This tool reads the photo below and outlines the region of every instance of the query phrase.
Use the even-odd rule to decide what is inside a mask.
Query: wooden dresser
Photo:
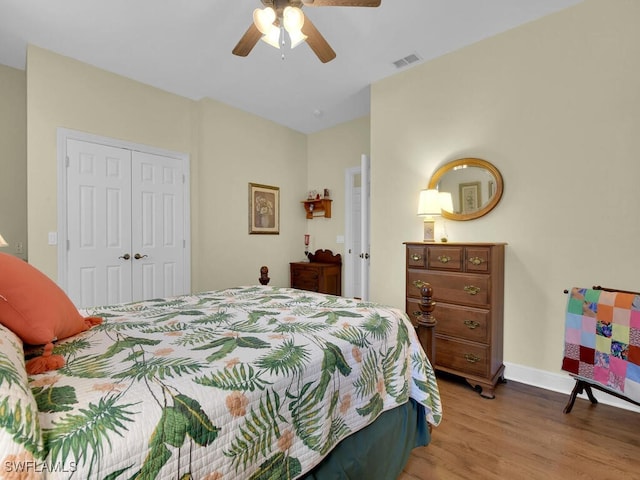
[[[504,252],[506,243],[452,243],[406,242],[406,310],[415,326],[420,316],[420,289],[427,282],[433,287],[433,299],[436,303],[433,313],[436,323],[434,331],[433,358],[430,359],[435,369],[461,376],[484,397],[493,398],[496,384],[504,380],[503,349]]]
[[[308,254],[309,262],[294,262],[290,263],[290,275],[291,287],[293,288],[341,296],[341,272],[342,268],[341,255],[339,254],[334,255],[330,250],[318,250],[313,254]]]

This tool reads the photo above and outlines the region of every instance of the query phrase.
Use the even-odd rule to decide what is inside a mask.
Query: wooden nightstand
[[[318,250],[313,254],[308,254],[309,262],[291,262],[290,267],[291,287],[293,288],[341,296],[341,273],[342,263],[340,254],[335,255],[329,250]]]

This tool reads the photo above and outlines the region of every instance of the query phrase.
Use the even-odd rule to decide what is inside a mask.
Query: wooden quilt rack
[[[592,404],[597,404],[598,402],[593,393],[592,388],[614,396],[630,403],[640,406],[640,403],[620,393],[605,387],[593,381],[571,374],[571,376],[575,378],[576,383],[570,395],[569,401],[564,408],[563,411],[566,415],[571,412],[577,396],[581,394],[585,393]],[[600,290],[610,292],[616,292],[640,295],[640,292],[623,290],[598,286],[593,286],[592,290]],[[569,294],[569,290],[564,290],[564,294]]]

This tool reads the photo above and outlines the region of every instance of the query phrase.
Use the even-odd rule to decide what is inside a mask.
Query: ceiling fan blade
[[[381,0],[302,0],[305,6],[315,6],[319,7],[324,6],[342,6],[365,7],[377,7],[381,5]]]
[[[305,14],[304,23],[301,30],[303,34],[307,36],[306,42],[318,57],[322,63],[326,63],[334,59],[336,56],[335,52],[307,16]]]
[[[247,56],[260,39],[262,34],[258,29],[253,22],[251,24],[232,51],[233,54],[239,56]]]

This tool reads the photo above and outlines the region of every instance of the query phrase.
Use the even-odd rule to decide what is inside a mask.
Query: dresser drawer
[[[439,302],[433,314],[437,322],[436,329],[437,333],[475,342],[488,343],[489,339],[490,325],[490,311],[483,309],[453,305]],[[419,301],[415,302],[419,313]]]
[[[412,245],[407,247],[406,251],[407,253],[407,265],[411,267],[425,267],[426,263],[426,247],[421,245]]]
[[[489,346],[477,345],[446,338],[440,337],[436,334],[435,345],[435,361],[436,367],[447,368],[463,372],[467,374],[484,376],[488,374],[489,364]]]
[[[418,322],[423,315],[420,307],[421,299],[407,298],[406,301],[406,312],[415,328],[418,324]],[[432,312],[432,317],[435,318],[434,312]],[[438,306],[439,309],[439,303]]]
[[[465,271],[469,272],[488,273],[490,272],[491,259],[490,256],[491,248],[483,247],[467,247],[465,251],[466,256],[465,267]]]
[[[293,288],[301,289],[311,291],[318,291],[319,285],[319,273],[317,270],[302,268],[292,268],[291,273],[291,284]]]
[[[463,247],[453,246],[428,246],[427,265],[429,269],[437,270],[456,271],[462,271],[462,264],[464,256],[464,251]]]
[[[489,287],[491,279],[489,275],[473,274],[460,274],[444,273],[414,269],[407,269],[407,296],[417,298],[421,298],[420,290],[425,283],[429,283],[433,287],[434,293],[434,300],[449,303],[461,304],[473,306],[485,306],[489,305],[490,295]]]

